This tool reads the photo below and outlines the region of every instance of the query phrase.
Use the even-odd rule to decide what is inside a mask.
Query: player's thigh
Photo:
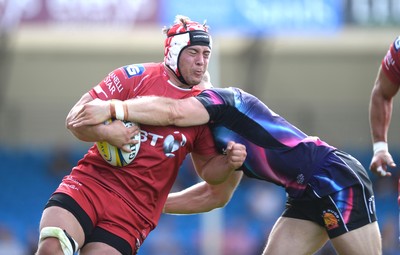
[[[121,255],[121,253],[119,251],[112,247],[104,243],[98,242],[93,242],[85,245],[81,250],[79,254],[80,255],[97,255],[101,254],[114,255]]]
[[[266,247],[262,255],[291,254],[296,254],[300,255],[305,254],[312,254],[322,247],[327,242],[328,238],[326,231],[323,227],[313,222],[305,220],[286,217],[280,217],[275,224],[269,236]]]
[[[65,209],[61,207],[56,206],[52,206],[46,208],[43,212],[42,217],[40,223],[40,230],[45,227],[58,227],[66,231],[79,245],[79,246],[83,245],[84,239],[84,232],[81,226],[78,221],[72,213]]]
[[[337,251],[341,255],[378,255],[382,254],[382,248],[381,237],[377,221],[351,231],[330,240]]]

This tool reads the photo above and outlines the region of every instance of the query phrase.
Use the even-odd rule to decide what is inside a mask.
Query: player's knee
[[[46,227],[41,230],[39,240],[40,240],[37,255],[46,255],[55,254],[56,251],[62,251],[64,255],[72,255],[76,252],[78,248],[78,244],[72,237],[68,235],[68,233],[60,228],[56,227]]]
[[[50,238],[42,239],[39,243],[37,253],[36,251],[35,255],[48,255],[55,254],[57,250],[58,251],[61,251],[61,247],[58,238],[54,237],[55,238]]]

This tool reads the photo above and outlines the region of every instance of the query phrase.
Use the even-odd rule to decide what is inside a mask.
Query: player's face
[[[179,69],[181,74],[187,83],[192,86],[197,85],[201,82],[202,78],[208,67],[209,60],[211,53],[210,47],[204,46],[194,45],[196,46],[190,46],[184,49],[181,53],[179,59]]]

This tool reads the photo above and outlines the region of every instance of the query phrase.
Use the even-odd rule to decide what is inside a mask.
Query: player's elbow
[[[85,127],[75,127],[69,123],[67,118],[66,124],[65,124],[67,129],[69,130],[71,134],[75,136],[75,137],[81,141],[86,142],[92,142],[93,140],[88,138],[86,132],[88,131],[85,131]]]
[[[229,189],[223,188],[217,185],[218,186],[211,186],[212,192],[211,190],[212,197],[214,201],[214,208],[222,208],[226,206],[228,204],[232,197],[233,193],[233,191]]]
[[[215,208],[222,208],[226,206],[229,202],[231,199],[232,195],[230,194],[225,193],[221,193],[217,195],[219,196],[215,196],[215,200],[214,205]]]
[[[92,140],[87,138],[81,131],[80,133],[78,129],[77,131],[75,128],[70,128],[69,130],[75,137],[81,141],[86,142],[92,142]]]
[[[212,185],[219,185],[225,182],[229,176],[225,174],[221,175],[218,175],[214,172],[210,174],[208,174],[210,173],[205,171],[200,174],[200,177],[209,184]]]
[[[222,208],[226,206],[229,202],[231,199],[243,176],[243,173],[240,171],[236,172],[234,172],[229,178],[228,180],[221,184],[217,185],[210,185],[209,184],[211,197],[213,197],[215,201],[215,208]]]
[[[231,196],[227,196],[226,194],[219,193],[215,193],[208,197],[207,206],[205,206],[202,210],[202,212],[209,212],[214,210],[217,209],[223,208],[229,203]],[[192,212],[195,213],[199,213],[197,212]]]

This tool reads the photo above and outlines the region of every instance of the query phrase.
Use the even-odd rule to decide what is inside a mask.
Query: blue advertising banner
[[[343,26],[343,0],[232,0],[209,0],[193,1],[171,0],[160,0],[159,12],[160,22],[164,25],[172,24],[175,16],[179,14],[187,16],[196,21],[201,21],[206,20],[213,32],[218,34],[231,33],[236,33],[245,34],[253,36],[264,36],[280,34],[310,34],[333,33]]]

